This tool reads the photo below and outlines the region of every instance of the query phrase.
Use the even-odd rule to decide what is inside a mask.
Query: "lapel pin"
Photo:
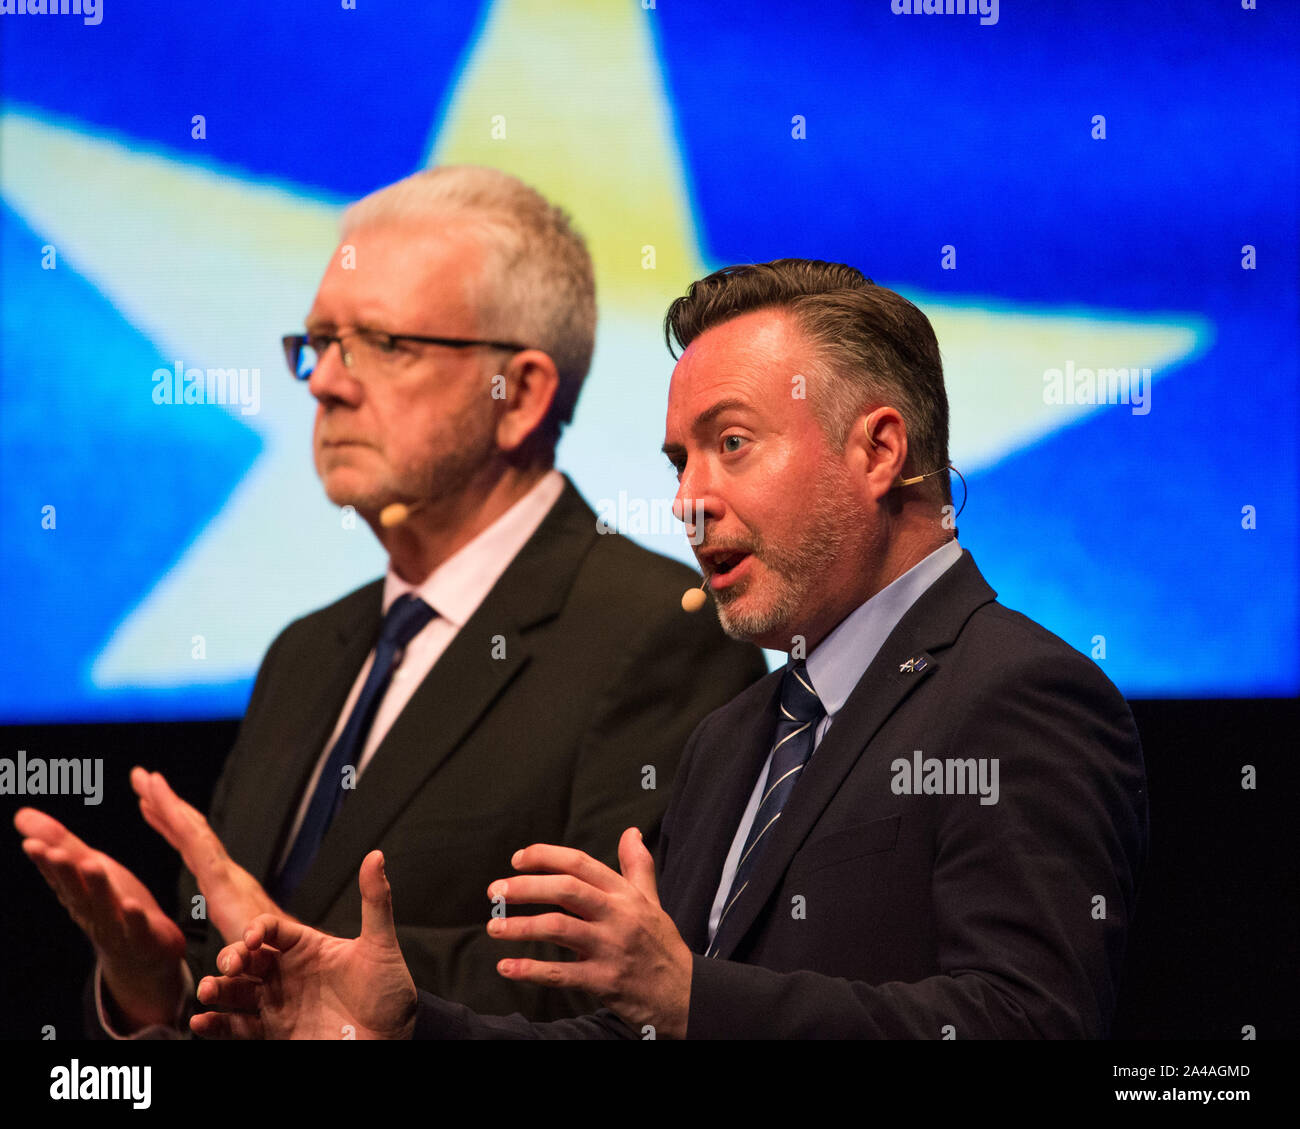
[[[918,672],[926,668],[928,664],[927,658],[921,656],[910,658],[900,665],[899,670],[900,673],[911,673]]]

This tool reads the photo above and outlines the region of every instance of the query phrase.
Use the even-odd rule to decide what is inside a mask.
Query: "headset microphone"
[[[411,514],[423,506],[423,502],[406,503],[394,502],[384,507],[381,511],[379,516],[380,524],[385,528],[392,528],[406,521]]]
[[[959,516],[966,503],[967,486],[963,474],[950,462],[947,466],[919,475],[898,480],[897,486],[907,486],[918,483],[931,476],[950,470],[958,475],[962,482],[963,488],[963,501],[955,516]],[[873,449],[878,449],[878,444],[874,439],[864,419],[864,430],[867,439]]]
[[[705,605],[707,598],[705,594],[709,578],[706,576],[699,588],[691,588],[684,593],[681,599],[681,605],[684,611],[691,613],[697,612]]]

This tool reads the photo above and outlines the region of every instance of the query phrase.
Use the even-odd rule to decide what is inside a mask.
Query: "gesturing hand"
[[[554,904],[578,916],[556,913],[490,919],[487,932],[500,940],[550,941],[574,951],[580,959],[573,962],[542,962],[529,959],[503,959],[497,966],[501,976],[551,986],[581,988],[595,995],[634,1028],[652,1024],[658,1037],[681,1038],[686,1034],[692,966],[692,954],[658,900],[653,861],[636,827],[625,830],[619,844],[620,875],[581,851],[547,844],[532,845],[516,853],[511,862],[517,870],[547,872],[494,881],[488,888],[489,897],[502,897],[507,904]]]
[[[226,942],[237,940],[247,923],[260,914],[284,915],[280,908],[251,874],[232,859],[204,816],[174,793],[161,774],[136,767],[131,771],[131,784],[138,797],[143,818],[177,850],[205,898],[208,917]]]
[[[179,964],[186,945],[180,928],[165,915],[148,889],[127,869],[104,853],[91,848],[55,819],[33,808],[22,808],[14,816],[14,826],[25,838],[21,845],[77,925],[87,934],[95,949],[108,990],[130,1028],[173,1023],[183,990]]]
[[[351,940],[330,936],[291,919],[263,914],[249,925],[242,940],[223,948],[216,961],[224,976],[203,978],[197,990],[201,1004],[225,1009],[225,1013],[209,1012],[193,1015],[190,1026],[196,1034],[211,1038],[339,1039],[350,1035],[359,1039],[407,1039],[413,1033],[417,999],[416,988],[402,957],[393,922],[390,888],[383,870],[383,853],[375,850],[363,860],[359,875],[362,904],[361,936]]]

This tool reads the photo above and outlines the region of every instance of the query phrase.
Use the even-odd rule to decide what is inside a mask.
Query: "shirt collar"
[[[566,479],[552,468],[520,499],[494,522],[442,563],[420,585],[410,585],[394,572],[390,563],[385,579],[381,610],[386,614],[393,602],[401,596],[413,592],[433,608],[436,613],[458,629],[464,625],[488,594],[514,558],[536,531],[563,491]]]
[[[833,717],[841,708],[902,617],[928,588],[962,556],[962,550],[954,537],[851,612],[814,650],[805,663],[814,688],[828,716]]]

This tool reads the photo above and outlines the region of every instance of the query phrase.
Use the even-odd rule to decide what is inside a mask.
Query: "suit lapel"
[[[909,608],[864,673],[808,763],[751,874],[747,887],[732,907],[719,934],[718,958],[728,959],[778,887],[794,857],[847,776],[884,723],[923,680],[931,676],[941,663],[934,655],[950,646],[975,608],[997,597],[984,581],[968,551]]]
[[[766,755],[776,723],[781,674],[775,671],[744,693],[744,702],[726,708],[737,713],[720,724],[727,737],[727,746],[709,749],[710,764],[695,766],[702,782],[698,792],[691,791],[691,810],[702,817],[680,830],[681,848],[674,844],[671,852],[681,872],[669,881],[665,874],[665,892],[671,890],[671,901],[666,896],[664,908],[672,916],[690,949],[701,952],[706,950],[708,921],[725,860]]]
[[[566,477],[565,490],[535,532],[426,677],[381,742],[359,782],[322,841],[320,852],[291,902],[295,913],[307,920],[319,919],[347,884],[354,883],[361,860],[376,845],[410,799],[461,744],[530,659],[527,631],[559,613],[579,566],[597,535],[595,516]],[[505,658],[493,658],[494,636],[502,636]]]
[[[284,837],[296,812],[311,773],[341,711],[355,678],[379,634],[382,583],[377,582],[358,591],[341,617],[328,625],[308,647],[319,661],[302,673],[302,701],[275,719],[277,730],[263,742],[269,745],[239,774],[237,790],[227,797],[221,834],[228,851],[262,883],[267,883],[284,844]]]

